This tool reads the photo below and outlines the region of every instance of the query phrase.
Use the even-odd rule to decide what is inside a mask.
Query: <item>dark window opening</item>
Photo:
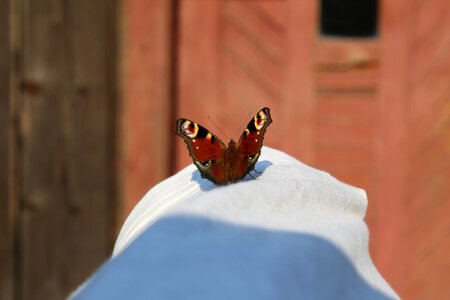
[[[321,34],[326,36],[353,37],[372,37],[376,36],[377,32],[378,6],[378,0],[322,0],[321,3],[321,19],[320,17]]]

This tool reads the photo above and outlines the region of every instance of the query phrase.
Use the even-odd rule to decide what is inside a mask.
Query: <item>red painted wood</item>
[[[406,161],[408,145],[407,140],[406,113],[408,94],[407,80],[409,63],[408,58],[410,37],[409,32],[411,18],[409,1],[398,1],[392,2],[386,1],[381,4],[381,40],[382,38],[381,57],[380,107],[379,111],[381,123],[380,128],[379,171],[377,180],[379,201],[373,203],[377,218],[376,224],[377,244],[374,260],[382,273],[395,289],[402,295],[405,288],[404,275],[409,246],[403,234],[406,228],[409,215],[409,209],[405,202],[406,182]],[[399,18],[400,10],[403,17]]]
[[[255,1],[212,1],[204,2],[193,0],[181,1],[180,14],[180,36],[178,89],[179,93],[177,115],[192,119],[204,125],[228,142],[228,138],[224,137],[207,119],[208,114],[229,138],[238,138],[252,114],[264,106],[270,106],[274,122],[266,133],[265,144],[280,149],[304,159],[311,160],[310,140],[311,136],[310,124],[312,93],[311,62],[310,58],[313,52],[313,39],[315,32],[316,4],[312,1],[268,1],[263,3]],[[178,169],[191,162],[182,141],[178,139],[177,145]],[[296,109],[292,109],[292,102],[297,102]]]
[[[177,84],[178,94],[178,102],[176,114],[176,118],[183,117],[193,120],[209,128],[211,127],[207,117],[209,114],[223,129],[223,125],[218,120],[220,106],[218,69],[219,59],[218,45],[219,31],[219,15],[220,1],[216,0],[207,1],[185,0],[180,2],[179,21],[179,47],[178,51],[179,59]],[[176,140],[177,171],[192,162],[187,152],[186,146],[182,140],[177,137]]]
[[[406,233],[409,247],[407,261],[408,267],[404,273],[405,296],[414,299],[445,299],[450,297],[450,289],[448,285],[449,256],[450,244],[448,215],[450,214],[450,103],[449,99],[450,65],[450,5],[449,1],[429,0],[415,3],[411,6],[414,12],[411,31],[410,48],[410,72],[408,72],[410,100],[406,122],[409,134],[409,153],[407,157],[408,167],[406,197],[410,210],[410,216]]]
[[[313,147],[313,113],[315,104],[314,101],[314,79],[311,75],[314,68],[313,59],[316,49],[315,40],[317,32],[318,16],[318,5],[317,1],[288,1],[286,21],[286,29],[287,47],[286,54],[287,58],[285,80],[285,88],[284,92],[285,98],[280,115],[283,121],[277,131],[286,133],[282,144],[276,144],[276,146],[307,163],[312,163],[314,158]]]
[[[120,148],[120,175],[122,183],[121,198],[123,199],[122,218],[128,214],[137,202],[154,184],[168,176],[170,171],[170,141],[173,137],[173,127],[170,127],[171,109],[171,52],[172,32],[171,23],[173,11],[172,2],[165,0],[146,1],[142,0],[132,0],[123,2],[122,79],[122,92],[121,113],[119,117],[121,124],[121,137],[123,141]]]
[[[449,258],[443,254],[450,243],[444,233],[450,230],[445,218],[449,211],[450,130],[449,77],[450,9],[448,1],[436,0],[414,1],[383,1],[380,5],[380,35],[372,39],[332,39],[320,37],[318,31],[318,1],[306,0],[277,1],[187,0],[179,1],[177,64],[176,99],[168,99],[167,95],[170,41],[162,36],[172,34],[167,23],[170,8],[161,1],[148,2],[133,0],[124,5],[127,11],[124,58],[124,127],[125,197],[134,201],[155,182],[168,174],[167,151],[170,139],[176,139],[176,170],[191,163],[184,143],[170,132],[159,131],[156,142],[166,145],[157,150],[152,146],[155,142],[147,138],[154,130],[181,117],[190,118],[209,128],[227,143],[227,138],[206,119],[209,115],[229,138],[238,138],[251,115],[263,106],[270,106],[274,122],[266,133],[265,144],[282,150],[304,161],[329,172],[341,180],[365,189],[370,197],[366,219],[371,233],[371,250],[376,266],[402,297],[414,299],[440,298],[436,290],[447,296],[450,291],[445,285],[445,266],[450,266]],[[166,114],[169,102],[176,100],[176,116],[169,120]],[[433,268],[444,279],[431,281]]]

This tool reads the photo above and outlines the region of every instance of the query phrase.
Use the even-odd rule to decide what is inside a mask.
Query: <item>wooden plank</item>
[[[9,34],[10,30],[9,17],[10,9],[8,0],[0,0],[0,167],[0,235],[2,238],[0,240],[0,299],[13,300],[14,275],[13,236],[14,229],[13,224],[14,219],[10,194],[10,179],[12,162],[10,161],[11,155],[10,150],[12,145],[10,135],[12,124],[10,120],[10,103],[11,99],[10,86],[11,59],[10,50],[10,39]]]
[[[416,35],[412,38],[414,42],[411,53],[411,62],[413,62],[411,69],[411,81],[417,85],[423,80],[425,80],[444,64],[448,63],[450,44],[450,33],[448,29],[450,26],[450,2],[446,1],[440,1],[447,6],[439,8],[439,4],[431,2],[427,6],[432,8],[434,11],[434,17],[426,16],[428,19],[432,18],[437,23],[423,37]],[[419,19],[425,11],[430,11],[430,9],[426,9],[417,14]],[[418,26],[421,24],[414,24]]]
[[[119,160],[120,180],[123,184],[120,191],[122,202],[121,217],[122,221],[144,194],[155,184],[169,175],[174,161],[172,144],[175,139],[175,119],[172,112],[175,99],[173,64],[178,63],[173,51],[175,40],[176,12],[175,1],[161,0],[148,1],[144,0],[123,1],[123,38],[121,45],[122,75],[121,79],[122,99],[119,112],[121,143]]]
[[[300,1],[292,0],[286,2],[287,7],[286,24],[287,31],[286,35],[287,41],[287,62],[285,78],[285,101],[280,110],[279,118],[283,123],[278,127],[274,125],[277,133],[277,139],[283,139],[284,143],[280,147],[291,155],[307,163],[314,163],[313,145],[314,141],[313,129],[314,107],[315,98],[314,91],[314,80],[312,73],[314,66],[313,58],[316,50],[316,39],[318,19],[318,5],[317,1]],[[283,132],[283,137],[278,134]]]
[[[71,289],[84,280],[110,253],[115,238],[114,227],[116,213],[115,172],[114,118],[116,101],[115,67],[116,63],[115,45],[115,1],[105,0],[92,1],[88,0],[73,0],[68,2],[69,24],[67,35],[70,39],[69,47],[71,55],[68,68],[71,72],[68,97],[64,103],[63,109],[67,167],[66,195],[68,195],[66,207],[67,221],[67,233],[66,258],[71,258],[67,263],[71,271],[66,273],[65,287]]]
[[[450,39],[450,7],[448,1],[431,0],[416,3],[412,31],[410,55],[410,69],[408,74],[410,93],[408,101],[408,116],[409,148],[407,181],[408,183],[407,196],[411,222],[408,227],[407,234],[409,245],[414,245],[408,255],[409,260],[418,263],[408,270],[405,280],[409,284],[405,298],[423,299],[448,298],[450,291],[446,278],[449,270],[450,260],[447,254],[450,246],[448,217],[450,206],[450,104],[448,100],[450,75],[449,53]]]
[[[224,117],[221,113],[221,100],[220,87],[221,83],[219,75],[220,62],[219,43],[221,35],[220,30],[220,11],[221,5],[220,0],[201,1],[195,0],[185,0],[180,2],[179,26],[180,30],[178,53],[179,57],[177,89],[178,90],[177,117],[186,117],[206,126],[210,124],[207,118],[208,114],[215,120],[224,132],[234,132],[234,130],[228,130],[225,123],[219,120]],[[176,154],[177,160],[176,167],[177,171],[193,161],[186,153],[186,146],[181,139],[176,138]]]
[[[219,51],[219,68],[218,72],[220,101],[221,106],[225,108],[220,111],[219,128],[227,128],[226,132],[230,138],[237,139],[242,132],[245,125],[254,113],[266,105],[272,109],[272,116],[277,119],[279,105],[283,102],[284,76],[286,69],[286,54],[287,47],[284,25],[284,21],[280,24],[274,15],[268,14],[252,1],[223,1],[220,7],[220,17],[218,45]],[[282,13],[286,13],[286,4],[278,1],[270,1],[268,5]],[[272,145],[274,135],[270,133],[272,126],[265,138],[265,145]]]
[[[374,261],[386,279],[400,295],[404,296],[406,284],[403,273],[408,265],[408,259],[409,247],[403,234],[407,225],[409,213],[405,197],[406,187],[406,163],[408,146],[407,141],[406,117],[408,97],[408,81],[410,40],[412,8],[410,1],[402,1],[385,1],[379,6],[382,7],[380,24],[382,40],[380,51],[382,64],[380,71],[381,80],[380,85],[380,118],[382,122],[380,128],[380,148],[378,165],[379,171],[377,176],[378,186],[378,201],[372,204],[377,216],[376,233],[379,246],[374,253]],[[403,18],[398,18],[398,12],[402,12]]]
[[[23,23],[21,56],[23,63],[23,92],[20,105],[20,133],[22,148],[20,174],[22,178],[19,188],[21,203],[19,228],[20,262],[18,289],[18,299],[62,299],[72,290],[106,258],[110,251],[112,243],[111,221],[114,216],[113,174],[111,119],[114,106],[113,95],[107,92],[108,83],[115,76],[108,64],[113,64],[110,52],[112,46],[110,40],[112,21],[108,17],[113,11],[107,1],[76,1],[58,2],[47,0],[37,2],[25,0],[21,11]]]
[[[67,99],[67,72],[67,60],[66,53],[63,49],[64,33],[63,7],[53,5],[52,1],[25,1],[22,12],[24,21],[23,28],[23,80],[25,88],[22,95],[21,112],[20,116],[23,151],[21,175],[22,176],[19,238],[20,248],[20,282],[19,299],[53,299],[64,296],[66,292],[63,287],[66,275],[65,271],[66,218],[65,203],[67,196],[64,191],[65,165],[64,141],[61,129],[63,122],[62,110],[63,101]]]

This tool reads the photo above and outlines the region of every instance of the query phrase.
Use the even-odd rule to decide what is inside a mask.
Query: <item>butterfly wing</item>
[[[237,146],[237,160],[235,163],[236,168],[234,175],[233,182],[240,180],[253,169],[260,155],[260,153],[263,143],[264,135],[268,126],[272,121],[269,108],[265,107],[258,112],[250,121],[239,139]]]
[[[223,161],[224,152],[228,149],[219,138],[202,126],[194,122],[187,119],[178,119],[176,123],[176,134],[183,138],[187,146],[190,155],[194,163],[199,170],[202,177],[210,180],[217,184],[224,184],[228,183],[221,164]]]

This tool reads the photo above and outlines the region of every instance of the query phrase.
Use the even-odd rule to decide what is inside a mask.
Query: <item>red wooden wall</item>
[[[450,167],[450,56],[450,2],[443,0],[410,1],[406,0],[380,1],[379,34],[374,38],[356,39],[329,38],[321,36],[318,27],[320,2],[311,0],[249,0],[245,1],[215,0],[151,1],[131,0],[123,2],[122,79],[122,100],[120,161],[122,182],[123,216],[127,214],[144,193],[154,184],[191,162],[183,143],[173,135],[175,119],[181,116],[188,117],[210,127],[207,115],[211,117],[229,137],[238,137],[249,116],[263,106],[271,107],[274,121],[265,138],[266,145],[280,149],[318,168],[324,169],[341,180],[366,189],[369,197],[367,220],[371,234],[371,254],[381,273],[402,296],[413,299],[428,299],[450,294],[448,285],[450,240],[448,234],[450,226],[446,216],[450,213],[449,171]]]
[[[131,0],[122,2],[122,31],[120,44],[122,56],[120,78],[122,99],[118,119],[121,125],[118,149],[121,163],[120,181],[123,184],[119,188],[123,198],[122,210],[127,214],[148,188],[170,174],[172,167],[170,150],[174,131],[172,127],[173,91],[173,66],[174,62],[172,52],[175,45],[173,36],[175,12],[174,1],[151,1]]]
[[[414,1],[410,8],[412,16],[410,20],[407,87],[408,91],[406,125],[408,133],[407,172],[405,192],[405,200],[410,214],[405,234],[408,238],[409,262],[407,270],[408,297],[419,299],[450,299],[449,281],[450,277],[450,170],[450,1],[428,0],[426,1]]]

